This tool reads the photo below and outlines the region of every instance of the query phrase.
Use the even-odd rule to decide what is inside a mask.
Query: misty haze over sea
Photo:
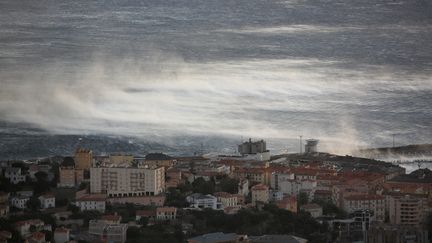
[[[363,147],[392,146],[392,134],[396,134],[397,145],[427,143],[432,143],[432,0],[290,0],[286,1],[238,0],[151,0],[147,1],[27,0],[1,0],[0,5],[0,124],[9,124],[2,129],[19,133],[19,129],[8,130],[15,124],[26,124],[30,127],[40,128],[54,134],[101,134],[135,136],[157,142],[185,136],[220,136],[239,141],[241,136],[267,139],[271,148],[287,148],[290,152],[298,149],[298,136],[319,138],[321,150],[344,154],[354,148]]]

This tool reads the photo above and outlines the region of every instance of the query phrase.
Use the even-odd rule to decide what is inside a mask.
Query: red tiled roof
[[[41,232],[33,232],[31,238],[32,238],[39,241],[43,239],[45,239],[45,234]]]
[[[69,229],[62,227],[58,227],[55,229],[55,233],[66,233],[70,231]]]
[[[349,195],[343,198],[346,200],[384,200],[385,198],[385,197],[381,195],[371,194],[358,194],[354,195]]]
[[[119,215],[113,214],[111,215],[104,215],[100,218],[103,220],[112,221],[117,221],[121,220],[121,216]]]
[[[156,214],[156,210],[139,210],[137,211],[136,212],[136,216],[147,217],[154,217]]]
[[[76,201],[106,201],[107,196],[104,194],[86,194],[78,198],[76,198]]]
[[[226,192],[217,192],[213,194],[215,195],[213,196],[225,198],[230,198],[235,197],[237,196]]]
[[[156,211],[157,213],[162,212],[176,212],[177,210],[177,208],[173,207],[159,207],[155,209],[157,210]]]
[[[268,190],[269,188],[269,187],[263,184],[258,184],[254,186],[250,189],[253,190]]]

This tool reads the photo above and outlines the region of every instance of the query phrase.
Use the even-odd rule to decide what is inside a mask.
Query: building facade
[[[154,168],[152,169],[148,168],[126,167],[92,167],[90,170],[90,189],[91,193],[105,193],[110,197],[120,197],[143,196],[150,196],[157,195],[163,192],[165,187],[165,180],[164,167]]]

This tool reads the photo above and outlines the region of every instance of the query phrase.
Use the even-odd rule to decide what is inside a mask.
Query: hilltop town
[[[340,156],[318,152],[318,140],[308,140],[302,153],[272,155],[264,140],[254,141],[250,139],[238,145],[238,153],[227,155],[218,154],[183,157],[173,157],[163,153],[151,153],[141,156],[120,152],[107,155],[94,154],[91,148],[78,148],[72,156],[58,156],[41,159],[1,161],[0,192],[0,242],[119,242],[187,242],[191,243],[242,242],[258,243],[283,242],[430,242],[432,225],[432,172],[427,169],[420,169],[409,174],[400,166],[376,160],[346,156]]]

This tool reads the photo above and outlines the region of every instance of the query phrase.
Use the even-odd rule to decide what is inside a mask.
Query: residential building
[[[177,208],[173,207],[159,207],[157,208],[156,209],[156,220],[164,221],[167,220],[175,220],[177,216]]]
[[[86,194],[76,198],[75,202],[75,206],[79,207],[81,211],[94,210],[100,211],[101,212],[105,212],[106,204],[106,200],[107,198],[105,194]]]
[[[269,187],[263,184],[257,184],[251,188],[252,198],[252,204],[255,205],[259,202],[264,203],[268,203],[269,201]]]
[[[247,196],[249,193],[249,180],[244,178],[240,179],[239,178],[238,189],[238,194],[240,195]]]
[[[70,238],[70,230],[67,228],[61,227],[57,227],[54,232],[54,237],[53,235],[54,241],[56,243],[65,243],[69,242]]]
[[[41,195],[39,198],[39,199],[41,203],[41,207],[42,209],[53,208],[55,207],[55,198],[54,194],[50,193],[46,193],[48,194]]]
[[[30,230],[30,226],[35,226],[35,229],[36,231],[43,230],[44,226],[45,225],[43,221],[38,219],[33,219],[29,220],[19,221],[15,223],[15,229],[19,232],[22,237],[26,237],[30,235],[31,234]]]
[[[96,238],[106,240],[106,242],[115,243],[122,243],[126,242],[126,236],[128,225],[126,224],[114,224],[106,223],[105,221],[101,220],[90,220],[89,225],[89,234],[95,236]]]
[[[272,201],[279,201],[283,199],[284,197],[284,193],[280,191],[274,190],[270,190],[269,193],[269,200]]]
[[[218,203],[217,199],[216,197],[209,194],[208,195],[204,195],[199,193],[195,193],[186,197],[186,201],[189,203],[191,208],[202,208],[200,209],[207,208],[216,210],[218,209],[222,209],[222,204]]]
[[[134,159],[134,156],[129,154],[110,154],[109,159],[109,163],[115,165],[131,165]]]
[[[32,233],[31,232],[31,236],[27,238],[27,241],[30,243],[44,243],[46,242],[45,237],[45,233],[37,231]]]
[[[179,185],[183,183],[182,176],[182,171],[176,168],[169,168],[166,172],[166,180],[167,180],[165,184],[166,186],[166,188],[171,188],[169,187],[175,188],[179,186]]]
[[[301,209],[302,210],[310,213],[313,218],[317,218],[322,216],[323,214],[323,210],[321,206],[317,204],[311,203],[312,204],[307,204],[303,205],[300,207]]]
[[[270,179],[271,188],[276,189],[274,190],[278,190],[280,189],[279,186],[280,182],[290,180],[294,180],[295,178],[294,174],[293,173],[285,172],[273,172],[271,175],[271,181]]]
[[[110,197],[152,196],[157,195],[164,191],[165,187],[165,178],[164,167],[152,168],[130,167],[92,167],[90,170],[90,189],[91,193],[105,193]]]
[[[391,224],[404,225],[412,225],[416,226],[420,225],[423,221],[426,215],[427,207],[427,198],[419,196],[411,195],[400,195],[395,194],[388,197],[389,205],[389,220]]]
[[[366,242],[371,243],[386,243],[390,242],[395,243],[430,243],[430,235],[428,234],[428,230],[422,227],[411,225],[401,225],[378,223],[373,223],[367,231],[366,235],[367,239]]]
[[[151,154],[147,154],[144,161],[144,164],[151,167],[165,167],[166,169],[171,167],[175,164],[176,160],[173,158],[169,156],[162,153],[149,153]]]
[[[297,211],[297,198],[294,196],[288,196],[279,201],[276,201],[275,203],[278,208],[283,209],[296,213]]]
[[[111,203],[112,204],[130,204],[146,206],[163,206],[166,198],[165,195],[161,194],[160,195],[152,196],[142,196],[122,197],[115,197],[107,198],[107,202]]]
[[[15,197],[11,197],[10,204],[10,206],[15,207],[19,209],[25,209],[27,207],[27,203],[30,199],[30,197],[26,196],[13,196]]]
[[[6,167],[4,174],[5,178],[9,179],[10,183],[15,184],[17,184],[21,182],[25,182],[26,180],[26,176],[21,174],[21,168],[15,167],[8,167],[7,169]]]
[[[374,220],[379,221],[384,221],[385,217],[385,197],[381,195],[369,194],[359,194],[353,195],[345,196],[342,201],[342,207],[346,212],[351,213],[358,210],[371,210],[374,214]]]
[[[59,169],[59,180],[58,187],[75,187],[76,183],[75,176],[75,170],[73,166],[67,166],[69,167],[64,166],[60,166]]]
[[[85,149],[77,149],[75,153],[74,162],[75,160],[75,168],[79,170],[89,170],[92,165],[93,161],[93,155],[91,150]]]
[[[218,202],[222,204],[223,208],[230,207],[234,207],[238,205],[238,199],[237,195],[232,194],[225,192],[217,192],[213,195],[217,197]]]
[[[149,210],[137,210],[136,213],[136,220],[138,223],[141,219],[142,218],[148,218],[150,220],[154,220],[156,217],[156,210],[152,209],[147,209]]]

